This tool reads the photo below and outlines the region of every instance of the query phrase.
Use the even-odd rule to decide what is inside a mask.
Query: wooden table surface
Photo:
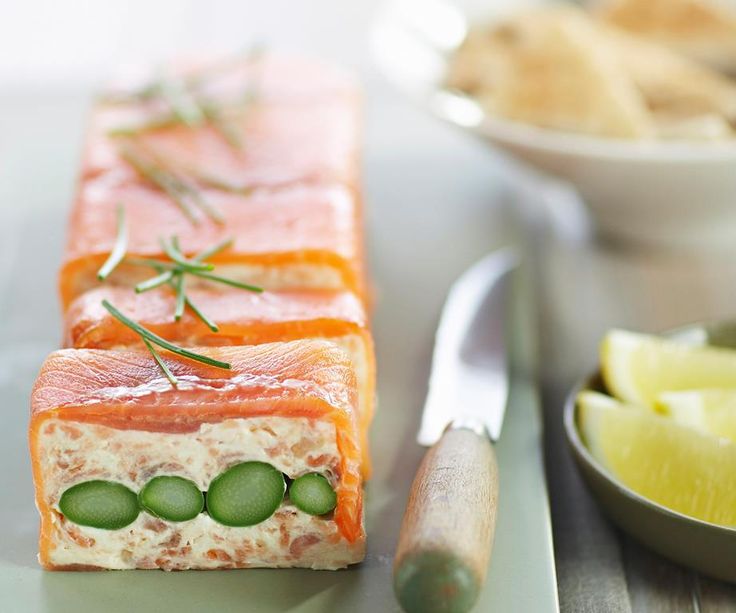
[[[566,447],[561,419],[564,400],[572,384],[596,363],[598,341],[607,329],[614,326],[646,332],[655,332],[703,319],[733,318],[736,314],[736,262],[730,254],[708,252],[670,253],[603,244],[590,237],[575,199],[552,193],[551,197],[528,204],[531,233],[537,252],[541,378],[545,412],[547,474],[551,500],[561,610],[606,612],[707,612],[736,611],[736,587],[706,578],[661,558],[618,531],[601,514],[582,483]]]

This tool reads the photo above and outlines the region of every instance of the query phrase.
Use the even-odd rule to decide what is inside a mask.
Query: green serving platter
[[[287,611],[373,613],[399,611],[392,592],[391,571],[397,537],[411,482],[425,450],[415,443],[427,382],[433,337],[441,305],[452,281],[470,264],[494,248],[506,243],[511,232],[506,213],[492,203],[504,200],[514,186],[463,135],[450,132],[406,103],[381,83],[368,83],[369,98],[366,161],[368,233],[376,300],[374,323],[379,368],[379,407],[371,435],[376,472],[366,491],[368,552],[365,563],[338,572],[262,569],[198,572],[131,571],[80,573],[42,571],[36,561],[38,518],[34,507],[26,437],[29,392],[45,355],[58,346],[62,330],[55,290],[68,208],[72,200],[85,114],[93,91],[0,92],[0,154],[0,380],[0,493],[0,610],[4,613],[184,613],[252,611],[263,613]],[[502,437],[497,448],[500,469],[501,491],[495,542],[487,583],[475,611],[526,611],[542,613],[558,611],[552,538],[542,455],[540,405],[531,373],[535,356],[531,328],[516,337],[516,368]],[[522,307],[531,303],[530,297],[518,296]],[[457,173],[458,163],[463,169],[462,181]]]
[[[566,434],[573,456],[583,478],[606,515],[624,531],[665,557],[710,576],[736,583],[736,529],[712,524],[673,511],[636,493],[615,479],[591,454],[583,442],[578,426],[576,399],[578,393],[583,390],[606,391],[600,373],[596,372],[577,385],[567,398],[564,413],[564,423]],[[708,324],[696,324],[671,331],[664,335],[689,343],[736,347],[736,321]]]

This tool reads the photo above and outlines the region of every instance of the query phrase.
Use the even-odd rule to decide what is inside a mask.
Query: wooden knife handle
[[[402,524],[394,564],[394,590],[401,605],[408,613],[458,613],[470,610],[476,600],[485,579],[495,527],[498,493],[498,471],[494,449],[488,438],[468,429],[450,428],[426,454],[414,479]]]

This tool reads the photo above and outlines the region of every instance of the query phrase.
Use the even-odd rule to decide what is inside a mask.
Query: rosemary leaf
[[[159,336],[127,317],[123,314],[107,300],[103,299],[102,304],[105,309],[114,317],[145,339],[158,346],[186,358],[211,366],[224,369],[231,369],[231,364],[199,354],[177,346]]]
[[[127,250],[128,232],[124,206],[119,202],[117,209],[117,237],[113,249],[105,262],[98,272],[97,275],[98,280],[103,281],[107,278],[123,259]]]
[[[144,337],[141,339],[149,351],[159,367],[167,378],[173,387],[178,387],[178,381],[149,340]]]
[[[265,290],[261,287],[240,282],[236,280],[223,277],[199,270],[190,270],[188,272],[194,275],[211,281],[220,283],[234,287],[258,293],[261,293]]]

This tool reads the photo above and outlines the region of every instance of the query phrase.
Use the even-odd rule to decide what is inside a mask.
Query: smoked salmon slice
[[[83,292],[99,285],[96,274],[114,246],[117,232],[117,205],[124,207],[129,229],[128,253],[130,257],[165,258],[160,241],[176,234],[185,254],[190,257],[223,240],[234,238],[233,247],[209,260],[216,265],[219,274],[271,289],[347,289],[364,298],[365,293],[362,237],[357,216],[355,199],[350,190],[338,185],[326,186],[298,185],[273,191],[259,190],[247,195],[235,194],[214,190],[203,190],[202,195],[224,216],[224,225],[206,219],[194,226],[166,194],[142,183],[118,182],[113,175],[106,174],[83,181],[71,216],[67,245],[60,276],[60,292],[64,307]],[[129,285],[150,276],[150,269],[124,263],[107,279],[110,284]]]
[[[198,353],[230,363],[230,371],[162,354],[179,381],[177,389],[171,386],[147,353],[131,350],[62,349],[50,355],[43,366],[31,398],[30,444],[37,505],[41,515],[40,562],[50,569],[115,568],[230,568],[256,566],[295,566],[315,568],[337,568],[362,560],[365,541],[363,518],[356,380],[349,357],[333,343],[313,339],[245,347],[197,348]],[[61,511],[59,500],[77,484],[110,482],[137,493],[156,476],[175,476],[190,480],[203,492],[211,488],[216,477],[236,465],[250,462],[270,465],[291,479],[313,472],[323,474],[337,493],[335,511],[321,517],[303,512],[290,501],[289,492],[270,517],[254,525],[236,527],[219,523],[205,510],[189,521],[166,521],[143,510],[123,529],[105,529],[76,523]]]
[[[143,346],[139,336],[112,316],[101,304],[106,299],[135,321],[154,333],[178,345],[215,346],[250,345],[311,338],[325,339],[340,345],[351,357],[358,381],[359,399],[359,417],[363,455],[362,469],[364,478],[370,477],[370,458],[368,450],[368,431],[373,416],[375,391],[375,363],[373,345],[364,305],[352,292],[315,290],[307,291],[269,291],[259,294],[231,288],[193,288],[188,291],[189,298],[218,325],[220,331],[214,332],[189,310],[185,311],[181,320],[177,322],[173,319],[176,297],[172,288],[162,288],[138,294],[125,287],[103,286],[84,293],[72,303],[65,316],[64,333],[64,347],[114,349]]]
[[[133,257],[161,257],[160,240],[176,234],[188,256],[225,238],[235,237],[235,246],[215,259],[244,281],[272,289],[289,288],[348,289],[365,299],[365,269],[361,230],[362,208],[359,193],[360,92],[352,80],[334,68],[311,61],[268,54],[248,57],[225,66],[218,64],[178,68],[158,80],[150,74],[103,97],[93,111],[82,158],[80,181],[71,216],[68,239],[59,280],[64,309],[77,296],[98,284],[95,274],[115,243],[117,207],[124,206],[130,227],[129,253]],[[196,103],[194,117],[182,119],[170,109],[172,96]],[[108,281],[124,285],[145,272],[123,264]]]
[[[197,175],[218,178],[220,182],[243,188],[263,186],[275,187],[293,182],[314,181],[341,182],[355,186],[358,170],[361,91],[352,78],[335,67],[305,58],[266,53],[242,58],[191,62],[183,60],[161,68],[158,72],[144,71],[134,81],[118,82],[110,96],[103,96],[93,111],[82,166],[82,176],[95,175],[105,171],[131,172],[119,155],[119,138],[133,135],[140,144]],[[166,116],[167,109],[160,96],[131,96],[160,80],[162,71],[168,80],[177,79],[187,83],[196,80],[189,88],[201,105],[216,105],[241,143],[236,147],[218,130],[215,122],[205,122],[194,127],[180,122],[142,131],[134,129]]]

